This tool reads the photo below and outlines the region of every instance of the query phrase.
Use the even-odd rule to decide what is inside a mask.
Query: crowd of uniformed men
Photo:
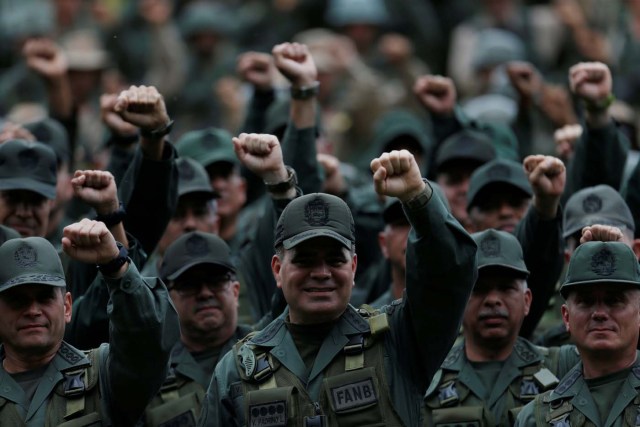
[[[640,426],[640,164],[638,158],[640,127],[640,2],[633,0],[446,0],[133,0],[34,0],[27,2],[2,1],[0,7],[0,426],[430,426]]]

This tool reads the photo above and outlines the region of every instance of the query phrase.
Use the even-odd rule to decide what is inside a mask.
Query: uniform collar
[[[505,366],[508,364],[520,368],[541,362],[544,358],[542,352],[542,348],[536,346],[524,338],[518,337],[511,353],[505,361]],[[442,365],[442,368],[451,371],[461,371],[468,361],[464,349],[464,342],[452,348]]]

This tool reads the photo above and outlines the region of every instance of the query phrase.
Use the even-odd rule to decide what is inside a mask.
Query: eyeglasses
[[[228,275],[213,277],[201,277],[197,278],[193,277],[184,278],[177,279],[172,287],[168,288],[170,290],[175,290],[181,297],[191,297],[200,293],[203,285],[211,292],[217,294],[222,293],[228,290],[232,282],[232,276]]]

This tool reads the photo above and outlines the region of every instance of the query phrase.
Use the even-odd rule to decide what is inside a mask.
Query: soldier
[[[205,392],[218,360],[231,349],[236,342],[251,332],[251,327],[238,325],[238,299],[240,284],[236,279],[236,270],[231,260],[230,248],[221,238],[212,234],[195,231],[181,236],[167,248],[160,270],[161,277],[167,284],[171,298],[178,313],[181,329],[181,338],[172,351],[169,374],[160,391],[148,406],[145,417],[147,426],[169,425],[172,421],[182,426],[195,426]]]
[[[103,223],[84,219],[65,228],[62,242],[63,250],[72,258],[98,266],[103,286],[109,289],[111,334],[109,344],[86,352],[78,350],[62,340],[65,326],[71,319],[71,294],[65,291],[65,277],[60,260],[53,246],[41,236],[8,240],[0,248],[0,261],[4,267],[0,270],[0,337],[2,341],[0,374],[2,406],[0,412],[3,425],[133,425],[164,379],[170,349],[178,338],[178,326],[175,309],[171,306],[165,286],[158,280],[143,279],[121,245],[117,245],[116,241]]]
[[[598,242],[592,241],[581,244],[574,253],[569,264],[567,275],[560,291],[565,301],[562,310],[563,320],[578,349],[582,363],[577,365],[562,379],[555,389],[538,396],[522,410],[517,419],[516,426],[584,426],[617,426],[638,424],[640,369],[636,348],[640,327],[640,272],[637,259],[631,249],[622,242]]]
[[[557,384],[559,378],[579,360],[575,351],[570,345],[561,349],[549,349],[535,346],[517,334],[529,310],[533,294],[525,282],[529,274],[524,261],[521,246],[514,236],[506,232],[490,229],[472,235],[478,246],[477,257],[479,276],[464,314],[463,323],[464,342],[452,349],[430,386],[425,399],[427,414],[425,426],[476,422],[478,426],[511,426],[519,409],[539,393]]]
[[[419,408],[424,391],[455,338],[464,306],[475,279],[475,244],[422,179],[416,161],[407,150],[385,153],[371,162],[376,190],[380,194],[399,198],[413,227],[407,247],[407,288],[403,299],[379,312],[358,311],[348,304],[357,263],[353,218],[347,205],[337,197],[320,193],[304,195],[288,203],[277,224],[272,271],[290,307],[264,329],[240,342],[219,362],[209,388],[200,423],[204,425],[331,425],[418,425],[421,417]]]

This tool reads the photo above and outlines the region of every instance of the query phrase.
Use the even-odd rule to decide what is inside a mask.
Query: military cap
[[[390,16],[385,5],[384,0],[330,0],[328,6],[325,18],[330,25],[337,27],[353,24],[361,24],[382,25],[389,21]]]
[[[566,238],[588,226],[596,224],[614,226],[624,229],[626,228],[635,231],[635,226],[632,214],[629,208],[620,194],[614,189],[607,185],[597,185],[599,186],[585,188],[573,194],[568,200],[565,207],[563,221],[563,237]]]
[[[56,177],[57,171],[56,156],[51,148],[39,142],[32,142],[24,140],[14,139],[0,145],[0,190],[27,190],[35,192],[49,199],[54,199],[56,195]]]
[[[329,237],[336,240],[349,249],[355,244],[355,229],[353,217],[350,209],[346,203],[338,197],[323,193],[313,193],[293,199],[283,211],[278,221],[276,228],[274,247],[278,247],[281,243],[285,249],[290,249],[307,240],[318,237]]]
[[[191,158],[182,157],[177,159],[176,163],[178,171],[178,196],[180,197],[187,194],[198,194],[210,199],[218,196],[216,192],[211,188],[208,175],[203,166]]]
[[[49,146],[55,152],[58,164],[69,161],[70,157],[70,147],[68,133],[64,127],[57,120],[50,118],[46,118],[28,123],[23,126],[34,135],[37,141]]]
[[[209,265],[218,266],[235,273],[235,268],[231,260],[231,252],[229,246],[219,237],[210,233],[196,231],[183,234],[169,246],[166,251],[160,269],[160,275],[163,280],[174,280],[192,267],[203,264]]]
[[[503,231],[492,229],[488,229],[471,235],[478,247],[477,254],[477,264],[479,272],[489,267],[497,267],[509,270],[524,278],[528,277],[529,273],[524,261],[522,248],[519,242],[515,236],[509,233]]]
[[[494,159],[475,170],[471,176],[469,188],[467,196],[468,198],[468,204],[467,209],[470,210],[472,206],[478,203],[478,197],[479,193],[490,185],[498,183],[506,184],[511,186],[525,194],[529,197],[533,196],[532,189],[521,164],[510,160],[502,159]]]
[[[65,287],[66,285],[63,267],[57,252],[50,242],[40,237],[28,237],[8,240],[0,246],[0,261],[2,265],[0,272],[0,293],[16,286],[26,284],[41,284],[59,287]]]
[[[435,166],[437,171],[444,169],[444,165],[450,162],[461,161],[473,161],[482,164],[486,163],[496,158],[496,151],[487,135],[478,131],[464,129],[450,136],[442,143],[437,152],[435,160]]]
[[[187,132],[180,139],[176,144],[176,148],[179,155],[183,157],[188,157],[196,160],[205,168],[216,162],[227,162],[235,165],[239,163],[233,147],[232,138],[231,134],[225,130],[213,127],[205,129]]]
[[[474,51],[472,59],[472,65],[475,71],[485,68],[491,68],[510,61],[519,61],[526,60],[526,49],[523,41],[513,33],[505,30],[493,28],[488,28],[483,30],[479,33],[477,41],[474,47]]]
[[[577,286],[590,285],[601,283],[614,283],[622,285],[630,285],[640,289],[640,266],[634,253],[628,246],[621,242],[607,242],[594,241],[581,244],[572,255],[564,282],[559,291],[565,299],[573,288]]]
[[[18,232],[11,228],[3,225],[0,225],[0,245],[7,241],[11,239],[18,238],[22,237],[21,236]]]
[[[185,8],[178,22],[178,25],[184,37],[188,38],[198,33],[204,32],[209,33],[215,33],[223,35],[231,35],[236,29],[235,21],[221,5],[201,2],[197,2],[189,5]]]

